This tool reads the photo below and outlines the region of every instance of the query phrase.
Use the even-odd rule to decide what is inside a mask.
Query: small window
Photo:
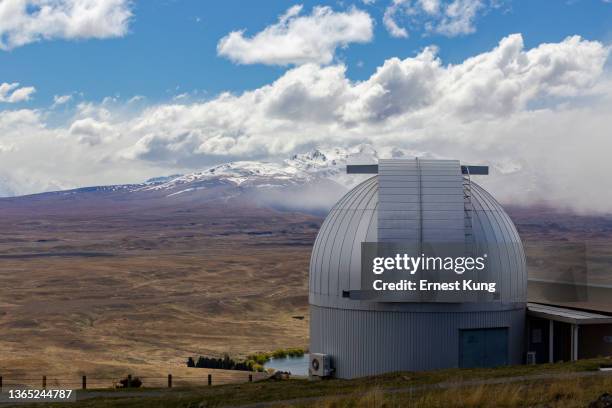
[[[540,344],[542,341],[542,329],[533,329],[532,332],[532,337],[531,342],[534,344]]]

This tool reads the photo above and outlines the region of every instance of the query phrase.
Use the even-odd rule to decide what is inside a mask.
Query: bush
[[[279,349],[271,353],[272,357],[275,358],[298,357],[299,357],[303,356],[305,352],[303,349],[299,348],[288,348],[286,349]]]
[[[289,348],[287,349],[279,349],[273,352],[258,352],[247,356],[246,360],[242,361],[236,361],[230,358],[228,354],[224,354],[223,358],[212,358],[200,356],[196,363],[191,356],[187,361],[187,367],[207,368],[232,370],[251,371],[264,371],[264,365],[273,358],[300,357],[304,355],[305,351],[299,348]]]
[[[258,364],[263,365],[270,360],[272,354],[268,353],[256,353],[248,356],[247,355],[247,360],[251,360]]]
[[[251,371],[253,363],[248,361],[237,362],[230,358],[229,354],[224,354],[224,358],[212,358],[201,356],[198,358],[194,365],[189,365],[193,362],[193,358],[190,357],[187,362],[188,367],[204,368],[221,369],[232,370]]]
[[[138,388],[142,386],[142,382],[139,377],[135,377],[130,380],[132,381],[129,381],[128,377],[125,378],[120,380],[119,383],[120,384],[122,388]]]
[[[288,356],[293,357],[302,357],[305,353],[305,351],[303,349],[299,348],[290,348],[285,350]]]

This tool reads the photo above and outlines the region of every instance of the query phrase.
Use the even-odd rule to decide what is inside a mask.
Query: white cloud
[[[72,94],[68,94],[66,95],[54,95],[54,101],[53,106],[57,106],[65,104],[71,101],[73,97]]]
[[[7,153],[14,152],[16,149],[17,148],[13,145],[12,144],[8,145],[4,145],[0,144],[0,153]]]
[[[399,26],[396,20],[396,16],[401,10],[403,6],[404,0],[393,0],[391,5],[388,6],[385,11],[383,17],[383,23],[385,27],[389,33],[392,37],[401,38],[408,38],[408,31],[404,28]]]
[[[121,37],[127,33],[129,21],[131,16],[130,0],[1,0],[0,5],[0,49],[7,50],[42,40],[63,39],[76,39]]]
[[[440,7],[440,0],[419,0],[418,4],[419,3],[424,12],[431,15],[435,15],[439,13]]]
[[[140,95],[136,95],[132,97],[128,100],[128,103],[135,103],[143,101],[145,98],[144,96]]]
[[[466,60],[462,64],[445,66],[437,57],[435,48],[427,48],[416,57],[403,59],[390,58],[366,81],[354,83],[346,78],[345,67],[340,65],[324,67],[308,64],[288,71],[273,84],[238,95],[224,94],[208,102],[185,105],[162,105],[147,110],[131,124],[131,133],[145,135],[129,151],[130,157],[177,161],[215,156],[247,156],[251,154],[268,155],[284,154],[298,147],[326,140],[335,133],[356,135],[358,140],[374,128],[373,134],[379,134],[382,129],[419,127],[431,121],[450,120],[465,122],[503,117],[528,109],[529,103],[548,98],[563,98],[587,94],[601,75],[608,50],[599,43],[586,41],[578,37],[571,37],[560,43],[544,45],[525,51],[521,35],[513,35],[503,39],[495,49]]]
[[[3,147],[0,152],[0,195],[22,194],[56,189],[59,185],[53,182],[54,176],[62,178],[68,178],[70,173],[63,171],[58,171],[67,156],[62,157],[64,152],[62,147],[53,136],[53,132],[49,131],[44,124],[43,115],[40,111],[27,109],[0,111],[0,143]]]
[[[0,162],[0,175],[20,171],[41,183],[24,183],[31,188],[42,185],[84,185],[139,181],[156,175],[198,170],[219,162],[241,159],[275,159],[313,147],[345,147],[366,142],[386,152],[395,147],[460,159],[468,163],[491,165],[495,175],[481,180],[499,197],[518,204],[550,199],[576,209],[612,212],[612,190],[602,187],[601,175],[612,173],[610,129],[612,125],[612,73],[603,71],[610,49],[598,42],[575,37],[525,50],[521,35],[512,35],[502,39],[495,48],[452,65],[443,64],[433,47],[426,48],[418,56],[402,59],[392,58],[384,62],[367,80],[355,82],[348,79],[344,65],[322,66],[307,64],[289,70],[272,83],[237,95],[225,93],[209,100],[152,105],[134,114],[119,101],[112,104],[80,103],[68,124],[52,128],[45,124],[46,112],[25,110],[0,113],[0,144],[16,146],[14,151],[3,153]]]
[[[190,94],[186,92],[185,93],[181,93],[174,96],[173,97],[172,99],[175,101],[178,101],[188,99],[190,96]]]
[[[373,21],[366,12],[353,8],[345,12],[335,12],[329,7],[314,7],[310,15],[301,15],[303,6],[297,5],[288,9],[286,13],[279,17],[279,21],[251,37],[245,36],[245,31],[235,31],[222,38],[217,45],[218,54],[240,64],[297,65],[307,63],[327,64],[332,62],[337,48],[346,46],[351,43],[365,43],[371,41],[373,34]]]
[[[434,29],[438,33],[451,37],[475,32],[474,21],[478,12],[485,6],[481,0],[455,0],[447,6],[439,23]]]
[[[42,126],[40,112],[28,109],[23,109],[19,110],[8,110],[0,111],[0,129],[2,129],[1,135],[2,134],[20,133],[15,129],[25,127],[32,129],[41,126]]]
[[[69,134],[77,137],[79,142],[87,145],[94,146],[99,144],[113,136],[114,128],[109,124],[89,117],[84,119],[80,119],[73,122],[69,129]]]
[[[9,103],[15,103],[27,101],[31,98],[32,94],[35,93],[36,89],[30,86],[26,87],[19,87],[20,83],[5,83],[0,84],[0,102]]]
[[[384,13],[383,20],[385,27],[391,36],[406,39],[409,35],[409,30],[404,26],[404,22],[413,30],[421,30],[426,33],[435,33],[450,37],[469,34],[476,31],[475,22],[479,15],[492,8],[496,8],[500,6],[499,0],[391,0]]]

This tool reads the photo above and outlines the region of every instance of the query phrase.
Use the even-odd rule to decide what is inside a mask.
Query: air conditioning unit
[[[526,360],[526,364],[529,365],[535,365],[536,363],[536,352],[532,351],[528,352],[527,353]]]
[[[310,353],[310,357],[309,372],[310,376],[323,377],[328,377],[332,375],[333,371],[332,364],[332,360],[331,356],[327,354],[317,353]]]

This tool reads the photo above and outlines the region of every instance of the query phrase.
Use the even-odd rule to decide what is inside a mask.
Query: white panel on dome
[[[465,223],[464,196],[460,162],[453,160],[427,160],[411,159],[409,160],[380,160],[378,167],[379,198],[378,223],[379,242],[388,242],[404,240],[421,246],[425,238],[438,241],[465,241]]]

